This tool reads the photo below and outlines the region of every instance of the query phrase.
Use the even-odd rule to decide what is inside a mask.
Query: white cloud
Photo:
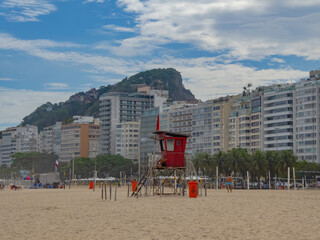
[[[55,90],[63,90],[69,88],[69,85],[65,83],[46,83],[45,85],[48,89]]]
[[[84,4],[89,3],[95,2],[99,3],[103,3],[105,1],[103,0],[86,0],[83,2]]]
[[[273,62],[280,63],[284,63],[286,62],[282,59],[278,58],[272,58],[271,61]]]
[[[95,82],[107,84],[113,84],[118,82],[122,80],[122,79],[109,78],[105,76],[90,76],[89,78],[93,81]]]
[[[248,83],[252,83],[253,87],[264,86],[277,83],[290,81],[292,79],[298,79],[308,76],[308,72],[301,71],[288,68],[280,69],[257,69],[244,66],[240,64],[221,64],[217,63],[215,58],[194,58],[186,59],[169,58],[165,59],[158,59],[145,64],[147,69],[156,68],[172,67],[181,72],[185,87],[190,90],[195,94],[196,98],[204,100],[214,98],[218,96],[237,94],[241,93],[243,87]]]
[[[10,50],[18,50],[33,53],[31,52],[37,49],[56,48],[62,48],[62,47],[66,48],[77,47],[81,47],[82,45],[72,43],[68,42],[57,42],[45,39],[29,40],[22,40],[11,36],[11,35],[4,33],[0,33],[0,47],[1,49]]]
[[[193,45],[197,48],[212,52],[227,51],[226,57],[233,59],[253,59],[258,60],[270,55],[294,55],[303,57],[309,60],[320,60],[320,49],[315,46],[320,46],[320,29],[318,25],[320,14],[320,2],[316,0],[301,1],[297,0],[290,1],[264,0],[204,0],[200,1],[186,0],[165,0],[161,1],[155,0],[142,1],[136,0],[118,0],[119,5],[129,12],[136,13],[137,28],[140,32],[139,36],[126,39],[118,42],[119,46],[114,48],[113,52],[122,55],[126,52],[145,55],[144,48],[151,50],[166,43],[184,43]],[[144,39],[156,39],[156,42],[146,41]]]
[[[156,68],[165,68],[172,67],[181,72],[183,77],[185,86],[195,93],[197,98],[206,99],[212,98],[217,95],[236,94],[241,92],[243,86],[248,83],[252,83],[255,87],[270,84],[281,81],[286,81],[292,79],[297,79],[308,76],[307,72],[292,69],[289,67],[284,67],[280,69],[257,69],[228,61],[221,62],[225,59],[220,56],[216,57],[180,58],[176,58],[168,56],[153,58],[153,60],[144,62],[137,60],[130,60],[123,58],[115,58],[72,51],[62,52],[44,49],[41,44],[30,51],[29,45],[36,46],[33,42],[39,43],[39,40],[28,40],[26,44],[21,40],[11,37],[13,42],[20,42],[19,47],[9,49],[23,51],[29,54],[46,60],[62,62],[83,66],[85,71],[96,74],[88,78],[94,81],[99,82],[112,83],[117,82],[121,79],[111,79],[101,76],[101,74],[117,74],[121,76],[130,76],[141,71]],[[62,43],[51,42],[52,47]],[[0,48],[3,47],[0,34]],[[58,84],[54,87],[64,87]],[[273,59],[279,62],[282,59]],[[26,45],[26,49],[22,47]]]
[[[1,79],[0,77],[0,81],[12,81],[14,79],[10,78],[2,77]]]
[[[116,31],[121,32],[133,32],[137,31],[133,28],[123,27],[114,25],[110,24],[112,25],[104,25],[103,28],[104,29]]]
[[[51,13],[51,12],[56,10],[56,8],[52,3],[51,5],[50,0],[4,0],[0,5],[0,15],[4,16],[8,21],[19,22],[35,21],[39,21],[38,17],[42,15],[46,15]]]
[[[33,112],[36,108],[45,103],[48,102],[56,103],[67,100],[72,93],[70,92],[50,92],[42,91],[20,90],[12,89],[0,87],[0,107],[1,111],[0,120],[0,124],[8,124],[12,123],[12,126],[15,126],[17,122],[21,122],[23,118]]]

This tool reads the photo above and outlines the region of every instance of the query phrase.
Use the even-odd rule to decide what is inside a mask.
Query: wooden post
[[[247,171],[247,190],[251,189],[250,188],[249,183],[249,171]]]
[[[269,191],[271,188],[271,174],[269,169],[269,177],[268,175],[269,179]]]
[[[128,186],[127,197],[129,197],[129,192],[130,190],[129,189],[130,187],[128,183]]]
[[[307,176],[304,176],[304,184],[306,185],[306,189],[308,189]]]
[[[277,174],[275,174],[275,189],[279,188],[278,187],[277,180]]]
[[[304,183],[305,181],[305,186],[307,190],[308,188],[308,186],[306,176],[304,176],[305,180]]]
[[[207,189],[206,182],[204,186],[205,190],[205,197],[207,197]]]
[[[101,196],[103,200],[103,185],[101,189],[102,189],[102,195]]]
[[[302,178],[302,188],[304,191],[304,178]]]
[[[107,192],[106,188],[107,184],[105,182],[104,186],[105,192],[105,200],[107,200]]]
[[[183,187],[182,192],[183,198],[185,195],[185,183],[183,183],[182,189]]]
[[[293,174],[294,186],[294,190],[296,190],[296,184],[295,173],[295,169],[293,166]]]
[[[69,173],[69,191],[71,187],[71,180],[72,182],[71,177],[71,168],[70,166]]]
[[[117,184],[115,187],[115,195],[114,199],[116,202],[117,196]]]
[[[162,180],[162,196],[164,192],[164,180]]]
[[[176,193],[176,189],[177,191],[176,186],[177,183],[176,178],[176,168],[174,171],[174,196]]]
[[[288,167],[288,182],[287,180],[288,186],[288,190],[290,190],[290,167]]]
[[[219,187],[218,174],[218,165],[216,168],[216,188],[218,191]]]
[[[112,193],[112,186],[110,182],[110,199],[111,201]]]

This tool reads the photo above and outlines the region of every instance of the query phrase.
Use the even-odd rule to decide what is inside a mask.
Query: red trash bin
[[[89,189],[93,189],[94,186],[94,182],[90,182]]]
[[[189,183],[188,181],[189,187],[189,198],[197,198],[197,184],[199,184],[195,181],[190,181]]]
[[[132,192],[134,192],[137,186],[137,182],[132,182]]]

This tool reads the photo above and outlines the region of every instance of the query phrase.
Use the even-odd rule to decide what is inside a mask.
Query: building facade
[[[38,130],[37,126],[27,125],[26,126],[22,126],[5,129],[2,133],[1,156],[1,164],[10,165],[12,162],[12,157],[15,153],[20,152],[24,153],[29,152],[39,152],[39,141]]]
[[[293,129],[294,131],[293,122],[293,98],[294,84],[285,84],[281,85],[274,85],[264,88],[264,92],[262,104],[263,126],[263,149],[261,149],[265,151],[272,150],[293,150]]]
[[[153,100],[153,96],[141,93],[128,94],[126,93],[106,93],[100,97],[100,105],[99,112],[101,123],[101,154],[116,154],[116,125],[119,123],[133,121],[137,121],[141,119],[141,117],[145,110],[152,108],[154,105]]]
[[[310,162],[316,162],[320,163],[320,153],[319,140],[320,138],[319,133],[320,121],[319,121],[320,100],[319,96],[320,92],[319,88],[320,88],[319,80],[320,78],[319,72],[312,71],[310,74],[310,79],[301,79],[299,83],[295,83],[293,117],[294,115],[294,127],[293,144],[294,152],[297,156],[299,160],[306,160]]]
[[[159,113],[159,108],[153,108],[145,111],[141,118],[140,139],[140,175],[143,175],[146,171],[148,167],[150,156],[155,152],[159,152],[159,144],[153,139],[152,138],[153,134],[156,130],[156,126]]]
[[[59,160],[64,162],[68,162],[74,158],[81,157],[88,158],[92,158],[96,157],[99,153],[100,137],[100,125],[94,124],[85,124],[74,123],[70,124],[66,124],[62,125],[61,130],[61,150]]]
[[[116,154],[123,156],[125,158],[132,160],[133,163],[138,164],[139,164],[140,160],[140,150],[139,152],[140,146],[140,121],[134,121],[130,122],[126,122],[118,123],[116,126]]]

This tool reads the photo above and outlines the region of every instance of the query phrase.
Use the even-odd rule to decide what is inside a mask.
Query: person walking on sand
[[[226,185],[228,193],[230,192],[231,194],[232,190],[232,180],[233,182],[231,174],[228,174],[228,177],[226,179],[227,184]]]

